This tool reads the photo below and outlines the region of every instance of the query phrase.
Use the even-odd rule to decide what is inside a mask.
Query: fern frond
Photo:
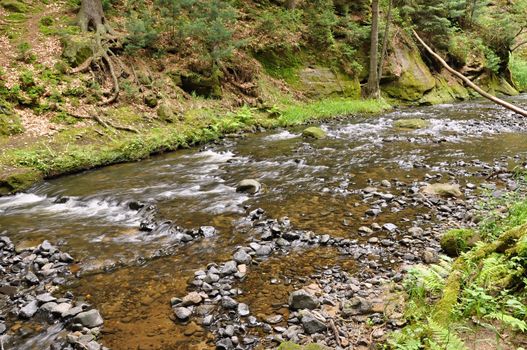
[[[492,312],[485,316],[485,318],[488,318],[500,321],[505,325],[508,327],[512,328],[514,330],[518,330],[522,332],[523,332],[527,331],[527,323],[523,320],[521,320],[510,315],[506,314],[502,312]]]
[[[433,320],[434,319],[428,318],[428,325],[431,332],[431,341],[441,349],[446,350],[468,350],[464,343],[454,332],[449,329],[444,327]]]

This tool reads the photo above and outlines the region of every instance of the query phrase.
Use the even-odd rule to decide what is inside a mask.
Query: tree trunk
[[[105,18],[101,0],[82,0],[80,9],[78,15],[78,22],[81,30],[85,32],[91,30],[95,31],[99,34],[104,34],[110,31]]]
[[[462,80],[470,87],[482,96],[512,111],[525,117],[527,117],[527,111],[519,107],[500,99],[499,98],[488,93],[483,90],[478,86],[471,81],[466,77],[452,68],[437,54],[423,41],[415,31],[412,31],[414,35],[421,44],[428,52],[431,55],[439,61],[448,71],[456,76]]]
[[[372,14],[371,34],[370,53],[370,60],[369,75],[367,84],[365,90],[365,97],[377,99],[380,97],[378,73],[378,35],[379,30],[378,26],[379,16],[379,0],[372,0],[372,6],[371,4]]]
[[[387,0],[389,1],[387,14],[386,17],[386,21],[385,28],[382,45],[381,51],[381,55],[379,61],[378,76],[379,84],[382,77],[383,67],[386,54],[387,50],[387,46],[388,40],[391,21],[391,16],[393,4],[393,0]]]

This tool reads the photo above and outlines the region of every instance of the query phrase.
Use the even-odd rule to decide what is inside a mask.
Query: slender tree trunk
[[[439,61],[448,71],[464,81],[467,85],[473,89],[482,96],[512,111],[525,117],[527,117],[527,111],[519,107],[500,99],[499,98],[488,93],[483,90],[478,86],[471,81],[466,77],[452,68],[437,54],[423,41],[415,31],[412,32],[416,38],[427,51],[431,55]]]
[[[387,0],[389,1],[387,14],[386,17],[385,21],[386,21],[383,39],[382,43],[381,54],[379,61],[378,76],[379,84],[382,77],[383,67],[386,54],[389,35],[390,26],[391,22],[391,16],[393,4],[393,0]]]
[[[372,0],[372,6],[371,4],[372,14],[371,34],[370,53],[370,60],[369,75],[368,80],[365,91],[365,96],[369,98],[374,98],[376,99],[380,97],[378,73],[378,38],[379,30],[378,26],[379,18],[379,0]]]

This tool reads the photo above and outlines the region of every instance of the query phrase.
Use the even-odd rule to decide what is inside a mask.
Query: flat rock
[[[261,187],[261,183],[254,179],[245,179],[241,181],[237,184],[236,191],[238,192],[242,192],[247,193],[254,194],[260,191]]]

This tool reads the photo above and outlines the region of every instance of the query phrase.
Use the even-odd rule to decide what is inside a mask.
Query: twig
[[[331,319],[329,320],[330,326],[334,334],[336,342],[338,346],[338,347],[342,347],[342,345],[340,337],[339,332],[335,324],[333,319]]]

